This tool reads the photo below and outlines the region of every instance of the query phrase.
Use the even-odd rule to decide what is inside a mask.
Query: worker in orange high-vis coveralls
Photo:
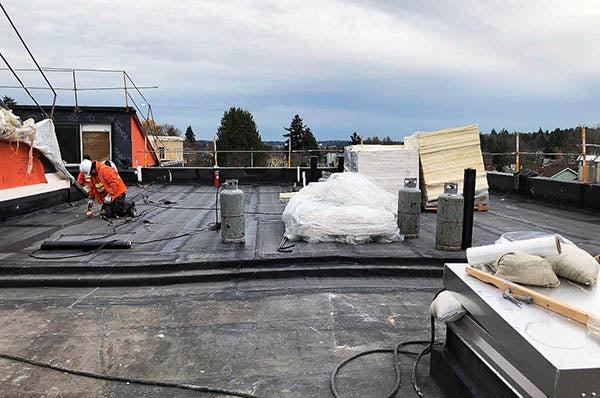
[[[94,199],[101,207],[104,203],[104,199],[106,195],[106,192],[103,186],[98,180],[97,178],[87,174],[82,171],[80,165],[80,171],[78,175],[76,180],[83,188],[88,194],[88,204],[86,214],[89,217],[94,216],[93,207]],[[84,160],[92,160],[88,155],[84,155]],[[82,165],[85,165],[85,161]]]
[[[136,213],[135,208],[135,202],[126,202],[126,187],[118,173],[112,168],[99,161],[92,161],[84,159],[80,166],[80,171],[92,177],[92,181],[96,184],[94,186],[98,195],[104,195],[104,204],[103,208],[106,217],[110,218],[128,216],[135,217]]]

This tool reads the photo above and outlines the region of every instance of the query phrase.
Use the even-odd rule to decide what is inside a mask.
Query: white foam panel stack
[[[403,187],[405,178],[419,178],[419,164],[418,153],[416,149],[409,149],[402,145],[353,145],[345,148],[345,171],[351,171],[358,172],[371,178],[375,181],[377,185],[389,192],[398,195],[399,188]]]

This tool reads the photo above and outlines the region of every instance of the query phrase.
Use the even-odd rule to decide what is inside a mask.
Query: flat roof
[[[185,270],[197,272],[207,268],[204,264],[210,263],[212,268],[225,268],[232,272],[242,264],[254,267],[268,267],[309,264],[327,264],[331,266],[340,263],[359,268],[375,264],[381,265],[380,271],[399,265],[442,267],[445,262],[464,261],[465,255],[463,251],[452,252],[436,250],[434,241],[436,213],[421,213],[421,237],[400,242],[351,245],[336,243],[311,244],[297,241],[292,251],[284,253],[278,251],[285,228],[280,216],[285,206],[279,199],[279,193],[292,190],[290,186],[248,185],[241,187],[246,196],[246,243],[242,245],[223,244],[219,232],[205,230],[208,225],[215,221],[215,190],[212,186],[157,184],[143,187],[129,186],[128,197],[135,199],[140,217],[134,221],[116,220],[110,223],[97,217],[89,219],[84,216],[86,201],[57,206],[0,222],[0,270],[0,285],[15,272],[15,278],[23,276],[21,270],[42,273],[57,269],[66,274],[72,267],[75,279],[77,270],[89,268],[91,263],[98,272],[143,270],[164,272]],[[473,245],[492,244],[504,232],[526,230],[538,230],[561,234],[593,254],[600,253],[600,243],[594,238],[600,234],[600,216],[596,213],[552,206],[536,202],[491,194],[489,212],[475,212]],[[81,257],[47,260],[32,258],[28,255],[46,240],[116,239],[141,242],[174,237],[178,238],[137,245],[128,250],[100,250]],[[37,254],[50,257],[68,254],[54,251]]]

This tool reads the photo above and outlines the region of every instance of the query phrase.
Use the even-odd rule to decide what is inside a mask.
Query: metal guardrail
[[[337,165],[337,157],[343,154],[343,149],[294,150],[281,150],[277,149],[273,150],[217,150],[215,155],[215,150],[170,150],[166,148],[149,151],[138,151],[139,154],[154,154],[158,160],[162,162],[175,161],[183,161],[184,166],[215,167],[272,168],[306,166],[310,165],[310,156],[319,156],[320,164],[333,167]],[[328,157],[328,153],[334,155]]]
[[[10,70],[14,73],[19,72],[31,72],[38,71],[50,73],[68,73],[72,75],[72,87],[51,88],[55,95],[53,106],[56,101],[56,91],[72,91],[74,98],[74,110],[79,112],[79,103],[78,92],[87,91],[100,91],[123,90],[124,100],[125,107],[133,106],[144,121],[147,122],[154,119],[152,106],[141,90],[158,88],[158,86],[138,86],[133,80],[128,72],[124,70],[106,69],[78,68],[52,67],[40,67],[39,69],[27,68],[12,68],[7,64],[10,68],[0,68],[0,71]],[[81,87],[78,84],[77,78],[83,73],[107,73],[118,74],[123,82],[121,86]],[[0,85],[0,88],[13,89],[23,88],[30,94],[30,90],[49,90],[49,88],[41,86],[28,86],[24,84],[19,80],[22,86],[6,85]],[[147,110],[144,112],[132,93],[137,95],[147,106]],[[38,107],[43,110],[34,98],[30,95]]]

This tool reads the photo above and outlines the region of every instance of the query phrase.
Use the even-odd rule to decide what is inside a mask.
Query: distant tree
[[[190,144],[194,144],[196,140],[195,135],[191,126],[191,125],[186,128],[185,137],[187,143]]]
[[[0,104],[0,106],[3,104],[9,109],[15,108],[13,107],[17,105],[17,102],[11,97],[5,95],[5,96],[2,97]]]
[[[290,141],[291,141],[291,149],[296,150],[303,149],[302,147],[304,139],[304,135],[306,127],[303,122],[303,121],[297,113],[293,118],[291,122],[289,127],[283,128],[289,133],[285,133],[282,135]]]
[[[355,131],[350,137],[350,144],[352,145],[356,145],[361,144],[362,140],[361,136]]]
[[[264,146],[259,132],[252,115],[249,111],[239,108],[231,107],[228,111],[224,112],[217,133],[218,140],[217,143],[218,150],[240,150],[244,151],[251,150],[263,150]],[[250,166],[251,155],[247,153],[223,153],[218,155],[218,163],[222,166]],[[254,165],[258,165],[264,163],[264,155],[254,154]]]
[[[368,137],[365,141],[364,139],[364,144],[380,144],[380,140],[378,136],[374,136],[372,137]]]
[[[153,120],[149,120],[142,123],[142,129],[146,134],[160,136],[181,136],[182,134],[181,130],[170,124],[158,124]]]
[[[308,150],[315,150],[319,148],[318,144],[310,128],[306,127],[302,138],[301,149]]]
[[[392,145],[396,143],[391,137],[387,136],[380,142],[384,145]]]

